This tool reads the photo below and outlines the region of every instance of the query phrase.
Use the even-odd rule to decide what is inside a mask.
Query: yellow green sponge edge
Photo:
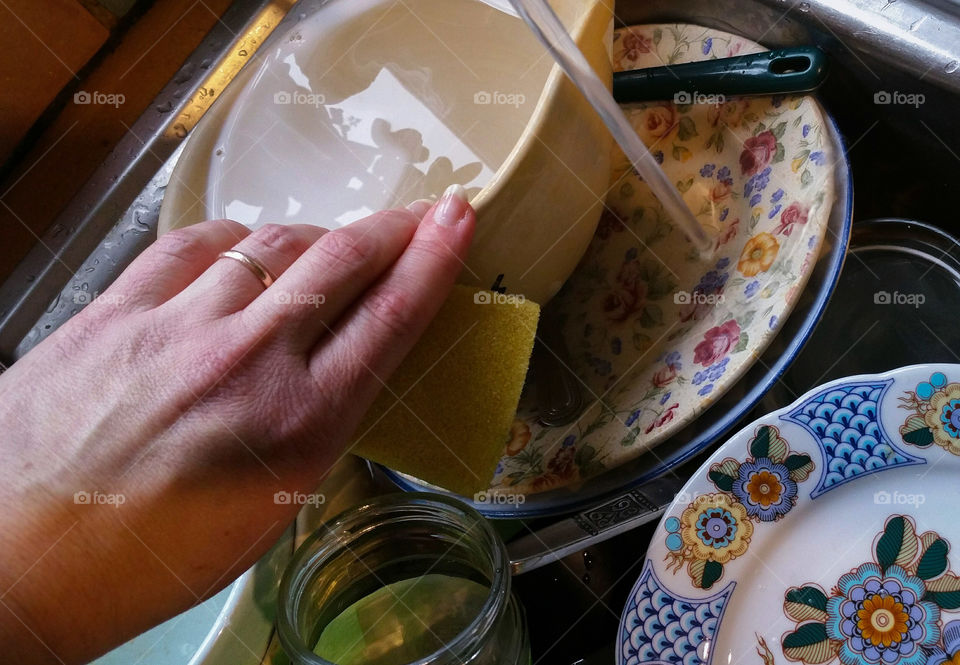
[[[467,497],[488,488],[504,449],[515,416],[534,343],[540,306],[519,296],[503,295],[464,286],[456,286],[420,340],[389,380],[359,426],[351,451],[372,461]]]

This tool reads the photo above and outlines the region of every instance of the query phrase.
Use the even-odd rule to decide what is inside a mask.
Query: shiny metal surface
[[[185,137],[230,81],[252,57],[292,7],[295,0],[237,0],[125,136],[102,165],[0,289],[0,361],[8,364],[20,357],[106,288],[143,248],[155,238],[157,216],[165,187]]]
[[[669,474],[597,506],[568,518],[562,519],[510,542],[508,548],[512,574],[518,575],[532,571],[554,562],[568,555],[658,519],[672,502],[687,478],[682,475]]]
[[[627,24],[674,21],[690,22],[738,33],[771,47],[811,42],[826,47],[832,55],[855,60],[869,68],[871,62],[881,63],[952,91],[960,91],[960,8],[949,2],[934,3],[915,0],[756,0],[749,2],[734,0],[689,0],[681,4],[668,0],[653,0],[649,2],[618,2],[618,16]],[[875,75],[884,68],[873,66]]]

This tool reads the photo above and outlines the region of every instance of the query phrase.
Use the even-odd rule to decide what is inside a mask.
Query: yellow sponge
[[[389,380],[360,425],[352,452],[467,497],[488,487],[504,449],[516,411],[533,346],[540,307],[520,296],[502,295],[457,285],[419,342]]]

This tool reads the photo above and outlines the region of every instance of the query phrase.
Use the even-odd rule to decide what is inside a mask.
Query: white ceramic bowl
[[[424,0],[419,3],[388,3],[384,0],[334,0],[272,42],[264,57],[246,67],[194,129],[168,185],[159,220],[159,233],[211,218],[231,217],[255,227],[267,222],[305,222],[333,228],[381,207],[401,206],[459,182],[469,188],[478,214],[477,234],[460,281],[485,288],[503,288],[542,303],[554,295],[572,271],[591,239],[606,191],[611,140],[598,116],[520,22],[474,0]],[[612,17],[609,2],[565,0],[553,4],[600,77],[611,78],[609,51]],[[502,54],[490,52],[482,61],[470,55],[505,27],[511,28]],[[447,94],[433,99],[424,80],[442,81]],[[394,46],[405,56],[381,68],[379,64]],[[487,144],[502,134],[517,138],[495,149]],[[450,18],[453,11],[469,20],[470,29]],[[410,126],[390,126],[398,117]]]

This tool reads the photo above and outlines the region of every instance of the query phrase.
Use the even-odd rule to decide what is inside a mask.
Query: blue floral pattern
[[[942,611],[960,609],[960,578],[949,572],[948,543],[934,532],[918,534],[912,517],[894,514],[890,516],[874,544],[874,561],[869,561],[842,575],[829,593],[814,583],[788,589],[784,597],[784,613],[798,625],[781,637],[781,646],[787,659],[813,665],[826,662],[835,657],[844,665],[922,665],[942,663],[948,659],[948,650],[955,655],[960,645],[960,626],[948,624],[950,640],[940,642],[947,631],[941,628]]]
[[[738,529],[736,519],[730,511],[720,507],[712,507],[705,510],[700,514],[696,522],[696,533],[701,542],[708,547],[719,549],[729,546],[736,537]]]
[[[935,444],[954,455],[960,455],[960,382],[948,383],[946,376],[941,372],[934,372],[929,380],[918,383],[915,390],[900,398],[901,407],[910,410],[911,414],[900,429],[900,433],[905,443],[922,448]]]
[[[876,563],[864,563],[856,570],[842,576],[838,582],[839,595],[830,596],[826,604],[826,632],[830,639],[841,641],[839,658],[848,665],[867,665],[900,663],[904,665],[920,665],[926,661],[926,655],[921,648],[936,644],[940,636],[939,626],[940,610],[934,603],[921,600],[926,590],[922,579],[907,574],[900,566],[890,566],[884,573]],[[898,630],[901,618],[903,628]]]
[[[746,553],[754,529],[753,522],[770,522],[783,518],[797,502],[798,483],[806,480],[815,467],[809,455],[792,453],[787,442],[776,427],[760,425],[749,445],[751,455],[742,462],[730,457],[710,466],[708,477],[720,493],[702,495],[689,504],[679,518],[668,519],[665,525],[668,532],[666,538],[668,566],[677,571],[686,563],[688,572],[695,586],[708,589],[723,576],[724,565]]]
[[[733,485],[732,492],[746,508],[749,515],[765,522],[773,521],[786,515],[796,502],[798,487],[796,481],[790,477],[790,471],[784,464],[776,463],[765,456],[753,461],[747,461],[741,464],[738,470],[737,480]]]

